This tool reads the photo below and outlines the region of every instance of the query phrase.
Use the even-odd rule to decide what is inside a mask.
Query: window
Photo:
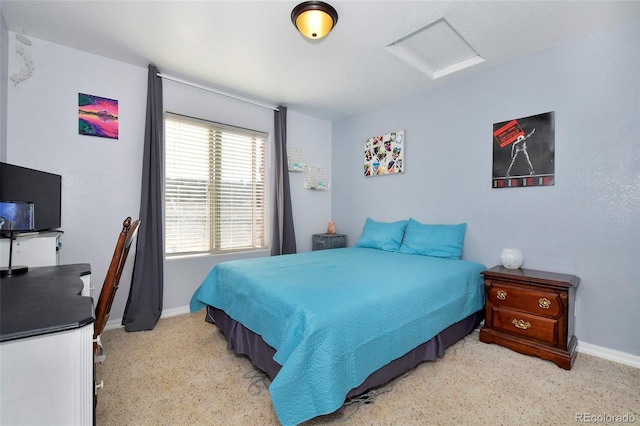
[[[265,247],[265,150],[268,134],[168,113],[165,118],[166,175],[165,182],[165,220],[166,254],[218,253],[236,250],[247,250]]]

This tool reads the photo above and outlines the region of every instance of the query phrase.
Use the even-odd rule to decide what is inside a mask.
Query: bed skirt
[[[423,361],[432,361],[444,356],[446,348],[463,338],[474,330],[484,318],[484,309],[483,309],[450,326],[431,339],[401,357],[396,359],[369,375],[361,385],[351,390],[345,397],[349,398],[360,395],[373,388],[383,385],[394,378],[414,368]],[[263,371],[273,380],[282,366],[272,359],[276,350],[264,342],[260,335],[256,334],[228,316],[224,311],[207,305],[206,321],[217,326],[224,334],[228,343],[227,348],[235,353],[248,356],[254,365]]]

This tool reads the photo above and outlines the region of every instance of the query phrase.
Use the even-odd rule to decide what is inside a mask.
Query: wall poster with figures
[[[554,170],[555,128],[554,111],[493,124],[493,171],[492,188],[501,188],[537,186],[553,186],[555,181]]]
[[[404,129],[394,132],[365,139],[364,148],[364,177],[402,173],[405,170],[404,157],[404,149],[405,145],[404,134]]]

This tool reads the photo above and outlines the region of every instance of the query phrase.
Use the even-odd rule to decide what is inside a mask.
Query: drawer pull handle
[[[551,305],[551,301],[545,298],[541,298],[540,300],[539,298],[539,307],[543,309],[549,309]]]
[[[496,294],[496,297],[500,300],[505,300],[507,296],[507,292],[503,290],[498,290]]]
[[[523,320],[518,320],[514,319],[513,318],[512,323],[516,328],[525,330],[530,328],[532,324]]]

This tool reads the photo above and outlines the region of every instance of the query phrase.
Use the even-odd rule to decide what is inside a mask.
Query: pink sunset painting
[[[84,135],[95,136],[107,138],[118,139],[118,101],[86,94],[79,93],[78,98],[79,130],[79,134]]]

